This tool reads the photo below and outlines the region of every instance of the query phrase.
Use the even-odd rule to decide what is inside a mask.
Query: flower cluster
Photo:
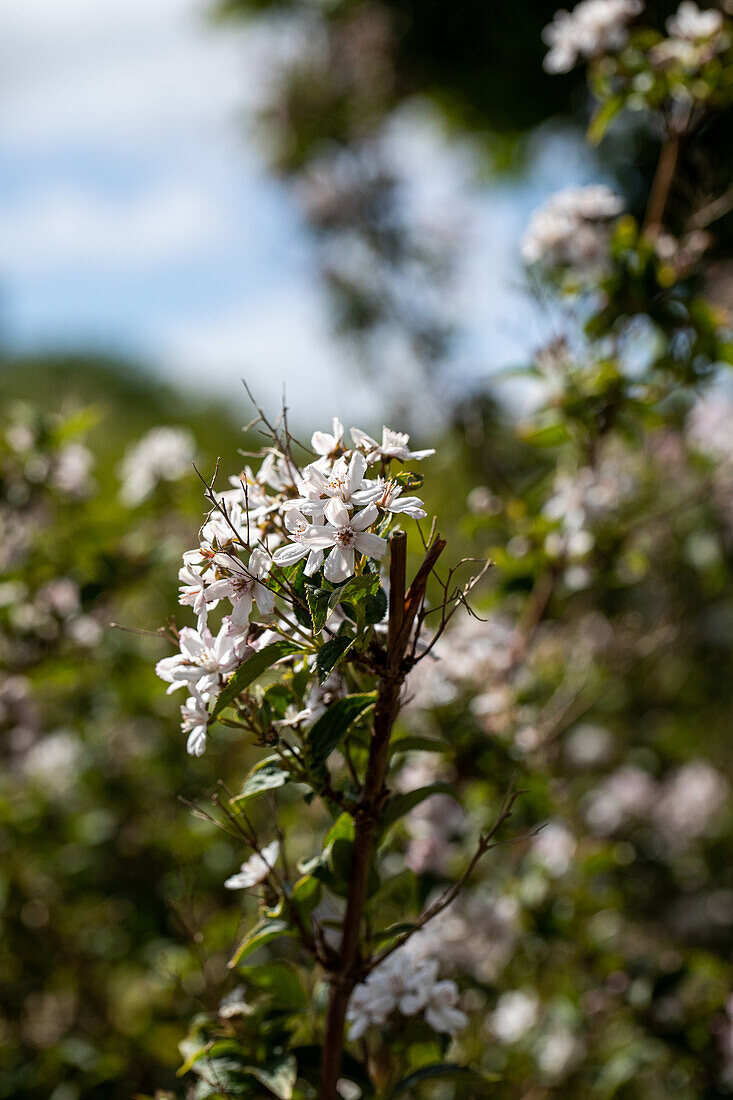
[[[623,211],[623,200],[604,184],[596,184],[582,187],[564,189],[553,196],[535,212],[524,235],[521,248],[524,262],[529,265],[537,264],[550,270],[560,268],[582,269],[585,275],[594,274],[604,265],[607,256],[609,239],[609,222]]]
[[[208,495],[213,507],[200,532],[200,546],[183,554],[179,602],[194,609],[198,626],[182,628],[178,634],[179,652],[158,662],[155,672],[170,685],[168,692],[187,687],[189,694],[182,710],[182,729],[188,736],[188,752],[198,756],[205,750],[209,703],[244,658],[277,636],[292,637],[298,627],[284,611],[277,612],[277,595],[288,601],[287,571],[302,562],[307,579],[320,574],[328,584],[339,585],[384,556],[387,545],[385,534],[393,515],[420,519],[426,515],[421,499],[403,492],[406,483],[420,481],[415,475],[390,474],[391,464],[426,458],[433,450],[410,451],[409,436],[384,427],[381,442],[354,427],[351,432],[352,447],[348,448],[342,423],[335,418],[330,432],[315,431],[310,442],[316,458],[300,469],[289,450],[268,449],[257,472],[248,467],[230,480],[231,488]],[[304,710],[283,719],[284,724],[312,719],[319,700],[311,699]],[[209,615],[224,600],[230,605],[215,633],[209,624]],[[256,606],[258,623],[251,621]]]
[[[544,68],[551,73],[564,73],[570,71],[578,60],[590,58],[621,47],[628,39],[627,24],[644,9],[641,0],[582,0],[572,12],[561,10],[556,13],[552,23],[545,28],[542,36],[550,49],[544,60]]]
[[[355,987],[350,1000],[347,1015],[350,1026],[350,1039],[359,1039],[370,1027],[382,1027],[396,1010],[403,1016],[412,1017],[422,1012],[427,1023],[436,1031],[452,1034],[461,1030],[468,1024],[468,1018],[458,1007],[458,988],[453,980],[438,980],[439,964],[433,959],[426,959],[404,946],[392,953],[370,973],[366,980]]]
[[[150,496],[157,484],[162,481],[178,481],[188,473],[195,456],[195,443],[192,433],[186,429],[167,426],[161,426],[151,430],[131,447],[125,455],[120,466],[121,487],[120,498],[127,507],[137,506]]]
[[[675,852],[707,834],[728,797],[728,784],[719,771],[703,760],[692,760],[674,770],[660,784],[645,770],[629,765],[620,767],[588,794],[586,820],[592,829],[600,835],[611,835],[635,820],[650,823],[664,842],[664,848]]]

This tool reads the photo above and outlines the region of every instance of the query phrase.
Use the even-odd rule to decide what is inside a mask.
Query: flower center
[[[336,541],[340,546],[349,547],[354,544],[356,537],[356,533],[349,527],[345,527],[338,530],[335,537]]]

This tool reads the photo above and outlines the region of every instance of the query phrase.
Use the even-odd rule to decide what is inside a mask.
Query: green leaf
[[[619,94],[606,99],[595,112],[587,129],[587,139],[591,145],[598,145],[601,141],[609,124],[618,113],[623,109],[625,102],[625,96]]]
[[[276,939],[286,936],[293,936],[293,931],[286,921],[279,919],[266,919],[261,921],[251,930],[240,944],[228,965],[231,968],[237,965],[259,948]]]
[[[266,1087],[270,1092],[281,1100],[291,1100],[298,1074],[296,1057],[292,1054],[286,1054],[279,1059],[268,1064],[263,1067],[245,1066],[244,1070]]]
[[[275,1003],[282,1007],[295,1009],[307,1007],[308,1001],[307,994],[294,968],[286,963],[278,961],[244,968],[240,972],[243,981],[257,989],[272,996]]]
[[[333,590],[330,601],[331,610],[335,609],[339,603],[347,601],[353,604],[359,602],[375,592],[379,583],[379,574],[364,574],[350,577],[346,582]]]
[[[438,794],[446,795],[453,798],[460,803],[460,798],[454,787],[447,782],[435,782],[435,783],[400,794],[392,795],[387,802],[380,823],[384,830],[396,822],[416,806],[426,799]]]
[[[365,621],[367,625],[371,625],[381,622],[384,618],[387,611],[388,602],[386,593],[383,587],[379,586],[376,592],[368,597],[364,604],[365,616]]]
[[[338,664],[353,644],[356,639],[345,634],[341,634],[327,642],[318,652],[316,658],[316,665],[319,682],[322,686]]]
[[[486,1075],[466,1067],[448,1063],[441,1063],[422,1067],[401,1080],[390,1093],[390,1100],[406,1095],[412,1089],[423,1082],[438,1080],[458,1081],[463,1084],[483,1087],[493,1083],[497,1079],[497,1075]]]
[[[435,738],[429,738],[417,736],[407,736],[392,743],[390,747],[390,756],[401,752],[416,751],[421,751],[441,753],[446,751],[449,746],[444,742]]]
[[[294,884],[291,895],[291,900],[303,914],[310,913],[320,902],[322,891],[321,882],[313,875],[304,875]]]
[[[322,766],[344,737],[351,725],[373,705],[376,699],[376,692],[349,695],[333,703],[311,728],[308,737],[311,764],[316,768]]]
[[[314,633],[320,633],[328,619],[330,614],[330,601],[332,594],[331,590],[310,586],[306,586],[306,597],[311,616]]]
[[[259,763],[251,770],[244,783],[241,793],[231,800],[236,803],[247,801],[265,791],[280,788],[290,781],[291,777],[289,772],[283,769],[278,763],[279,757],[269,757]]]
[[[324,851],[325,853],[333,842],[340,839],[353,841],[355,834],[355,827],[354,820],[347,812],[341,813],[328,831],[324,839]]]
[[[256,652],[245,661],[234,673],[226,685],[219,694],[208,721],[213,721],[234,699],[280,659],[300,651],[300,647],[291,642],[283,640],[272,643]]]

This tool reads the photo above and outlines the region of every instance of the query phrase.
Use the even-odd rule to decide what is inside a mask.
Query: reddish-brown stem
[[[391,731],[399,708],[400,690],[406,671],[404,658],[417,612],[423,601],[429,576],[445,545],[444,541],[437,535],[427,551],[423,562],[406,594],[406,534],[396,531],[390,541],[390,599],[386,661],[379,679],[367,768],[362,794],[354,810],[355,835],[347,901],[337,965],[330,978],[330,992],[324,1039],[319,1100],[337,1100],[337,1088],[343,1055],[346,1011],[352,990],[359,980],[364,963],[360,948],[361,927],[379,818],[387,793],[385,782],[387,771]]]
[[[663,223],[667,202],[677,166],[680,144],[680,140],[678,134],[671,134],[664,142],[661,148],[659,158],[648,201],[643,228],[645,232],[658,229]]]

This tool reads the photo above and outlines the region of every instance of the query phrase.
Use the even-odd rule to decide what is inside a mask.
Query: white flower
[[[455,982],[450,980],[444,980],[435,983],[430,990],[425,1006],[424,1013],[426,1022],[435,1030],[439,1032],[453,1034],[465,1028],[468,1023],[468,1018],[464,1012],[457,1007],[458,999],[458,989]]]
[[[344,503],[333,497],[325,507],[325,516],[328,522],[321,528],[313,526],[300,536],[304,544],[313,549],[333,548],[328,556],[324,569],[324,577],[333,583],[345,580],[353,574],[355,563],[355,551],[374,558],[381,558],[386,551],[387,543],[385,539],[366,531],[376,520],[379,511],[373,503],[352,517]]]
[[[418,451],[410,451],[408,445],[410,436],[406,433],[400,433],[383,426],[381,444],[359,429],[352,427],[350,431],[355,446],[364,452],[370,464],[382,459],[387,461],[394,459],[400,461],[421,460],[434,454],[435,449],[429,449]]]
[[[197,616],[197,629],[202,630],[206,624],[208,605],[205,592],[206,580],[202,573],[192,565],[189,555],[197,555],[197,551],[184,553],[184,564],[179,570],[179,603],[183,606],[191,606]]]
[[[343,443],[344,427],[340,420],[334,416],[332,424],[332,432],[328,433],[319,431],[314,432],[311,439],[311,444],[315,452],[322,456],[329,456],[341,449]]]
[[[280,848],[279,841],[275,840],[262,849],[260,853],[255,853],[241,865],[240,871],[226,880],[224,884],[227,889],[247,889],[265,880],[273,869],[278,859]]]
[[[406,946],[396,951],[369,974],[366,980],[355,987],[351,996],[347,1012],[350,1029],[349,1035],[352,1040],[358,1039],[370,1026],[382,1026],[395,1009],[405,1016],[413,1016],[422,1011],[428,1024],[437,1031],[452,1033],[466,1026],[468,1020],[464,1013],[457,1008],[458,990],[454,982],[437,980],[438,964],[435,959],[423,957]]]
[[[536,1047],[536,1058],[539,1069],[548,1077],[555,1079],[563,1076],[578,1057],[581,1052],[580,1045],[576,1037],[567,1027],[555,1026],[540,1038]]]
[[[353,1041],[357,1040],[372,1026],[382,1026],[393,1009],[394,1004],[389,992],[379,984],[368,980],[356,986],[351,995],[345,1019],[350,1023],[349,1038]]]
[[[200,631],[185,626],[180,632],[179,639],[180,653],[160,660],[156,665],[156,675],[170,684],[167,694],[181,687],[195,683],[199,694],[204,697],[219,686],[220,677],[232,671],[240,660],[235,648],[236,642],[231,636],[227,624],[223,624],[215,638],[207,627]]]
[[[195,693],[188,697],[181,709],[181,727],[183,732],[188,734],[187,745],[187,751],[190,755],[201,756],[205,752],[207,738],[208,712],[206,704],[199,694]]]
[[[229,1019],[239,1016],[250,1016],[254,1014],[255,1010],[251,1004],[245,998],[246,990],[244,986],[240,985],[224,997],[219,1003],[218,1012],[219,1016],[225,1019]]]
[[[564,189],[554,195],[533,214],[522,240],[521,249],[523,261],[527,264],[540,263],[548,267],[566,266],[576,268],[595,268],[606,259],[609,237],[607,221],[622,212],[624,204],[621,198],[604,184]]]
[[[379,508],[392,513],[404,514],[414,519],[421,519],[426,517],[423,501],[414,496],[401,497],[402,489],[394,480],[386,481],[382,494],[376,501]]]
[[[582,0],[573,11],[559,10],[550,24],[543,30],[543,40],[551,47],[544,61],[545,70],[553,74],[569,72],[579,58],[589,58],[602,53],[619,49],[628,39],[627,23],[643,10],[642,0]]]
[[[322,515],[327,499],[333,498],[338,499],[350,506],[362,506],[373,502],[380,494],[381,488],[379,483],[364,478],[367,464],[365,456],[359,452],[354,452],[349,462],[344,455],[335,461],[330,472],[324,473],[315,463],[305,468],[303,480],[298,485],[301,497],[285,503],[285,508],[298,507],[304,512],[314,515]]]
[[[654,779],[646,771],[634,766],[626,765],[619,768],[605,779],[599,786],[590,792],[585,817],[592,830],[602,835],[610,835],[632,818],[646,815],[651,809],[657,794],[657,787]]]
[[[276,491],[291,490],[297,483],[297,472],[291,461],[277,451],[269,451],[265,457],[258,472],[257,480],[261,485],[266,484]]]
[[[91,471],[94,465],[94,458],[90,450],[81,443],[69,443],[58,451],[51,477],[51,481],[59,491],[75,496],[84,496],[90,489],[92,484],[91,479]]]
[[[242,494],[234,490],[227,490],[217,495],[217,506],[211,512],[201,529],[201,543],[203,549],[211,550],[228,548],[235,543],[244,544],[250,541],[249,517],[245,510]]]
[[[491,1027],[500,1042],[510,1044],[517,1042],[533,1027],[537,1020],[539,1009],[539,1003],[535,994],[526,992],[522,990],[513,990],[504,993],[500,996],[491,1018]]]
[[[54,612],[63,618],[68,618],[80,607],[80,596],[77,584],[71,578],[59,577],[48,583],[39,590],[35,599],[36,606],[46,611]]]
[[[549,822],[534,839],[532,845],[532,855],[554,878],[563,875],[569,868],[576,849],[576,841],[569,829],[559,822]]]
[[[676,14],[668,19],[666,23],[667,30],[670,35],[693,42],[698,42],[712,37],[722,30],[724,22],[722,13],[714,8],[702,10],[691,0],[683,0]]]
[[[195,455],[195,442],[191,433],[185,429],[164,426],[152,429],[129,450],[123,459],[120,471],[122,482],[120,497],[127,506],[137,505],[148,497],[159,481],[176,481],[187,473]]]
[[[358,1100],[362,1095],[362,1089],[355,1083],[347,1079],[341,1078],[337,1083],[336,1090],[339,1096],[344,1100]]]
[[[281,567],[292,565],[307,556],[307,560],[304,572],[307,576],[311,576],[320,569],[323,561],[323,549],[315,550],[303,541],[303,536],[315,526],[322,525],[323,521],[322,517],[315,517],[308,519],[295,507],[285,510],[285,525],[290,535],[292,542],[278,549],[273,556],[274,563]]]
[[[665,781],[653,812],[654,823],[668,841],[678,844],[704,835],[728,794],[728,785],[721,773],[703,760],[693,760],[676,769]]]
[[[267,616],[271,615],[275,606],[275,596],[262,582],[268,575],[271,562],[267,555],[260,549],[254,549],[246,566],[237,558],[230,554],[220,553],[215,556],[215,564],[227,573],[207,586],[205,597],[207,602],[217,601],[222,598],[228,598],[232,603],[231,628],[238,633],[243,633],[249,623],[253,602],[257,604],[260,614]]]

